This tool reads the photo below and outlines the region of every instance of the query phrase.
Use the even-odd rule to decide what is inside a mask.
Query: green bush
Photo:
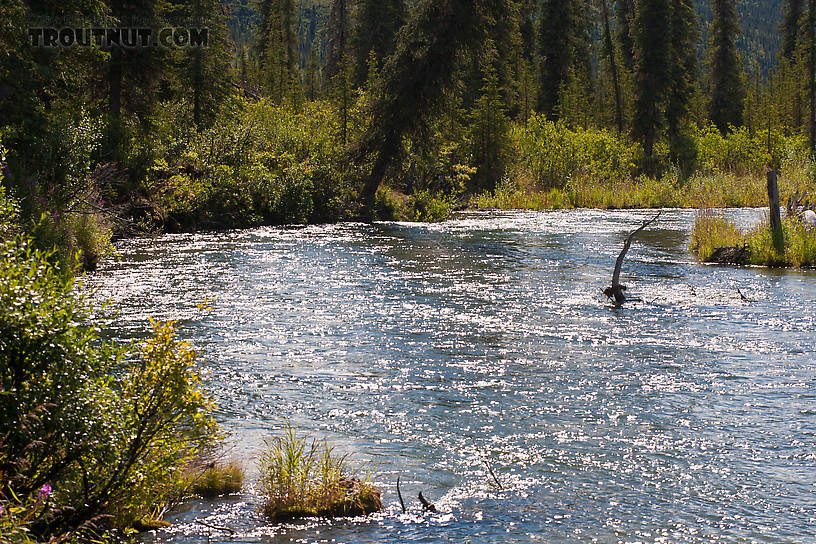
[[[555,123],[542,116],[535,116],[529,120],[526,127],[516,126],[511,135],[516,144],[519,161],[518,166],[528,171],[536,186],[540,188],[564,188],[571,179],[587,177],[602,185],[632,178],[638,158],[642,153],[638,145],[603,129],[572,129],[561,123]]]
[[[334,111],[326,102],[309,102],[300,110],[287,106],[276,106],[267,101],[251,102],[235,98],[209,131],[190,136],[184,141],[169,140],[168,147],[174,154],[166,153],[157,158],[150,169],[148,187],[175,228],[185,230],[258,226],[262,224],[297,224],[334,221],[351,217],[353,193],[343,151],[334,144],[337,122]]]
[[[409,197],[407,213],[409,220],[419,222],[440,222],[449,219],[452,213],[458,205],[458,198],[453,194],[438,193],[434,194],[424,189],[416,192]]]
[[[0,506],[6,511],[36,502],[46,488],[50,497],[47,507],[25,522],[30,533],[41,538],[61,537],[97,524],[104,514],[106,526],[129,527],[144,519],[159,517],[177,492],[177,485],[183,478],[183,466],[216,438],[217,430],[211,416],[212,404],[197,375],[196,353],[175,338],[176,328],[171,324],[155,324],[152,338],[141,348],[116,349],[98,339],[98,328],[93,326],[93,308],[74,291],[72,275],[46,253],[30,249],[29,243],[17,237],[0,243],[0,438]]]

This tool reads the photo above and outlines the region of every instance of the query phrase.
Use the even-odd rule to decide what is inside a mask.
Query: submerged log
[[[662,210],[652,219],[645,222],[637,229],[628,235],[623,248],[617,259],[613,274],[611,286],[606,288],[604,292],[608,299],[614,299],[615,305],[618,307],[628,300],[624,293],[628,288],[624,285],[620,284],[620,275],[623,262],[632,242],[636,235],[655,222],[661,216]]]

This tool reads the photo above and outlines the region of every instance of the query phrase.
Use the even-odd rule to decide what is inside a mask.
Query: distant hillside
[[[767,74],[776,64],[781,41],[778,29],[782,19],[784,0],[737,0],[742,34],[738,40],[738,45],[744,56],[749,69],[757,62],[763,74]],[[710,0],[696,0],[697,10],[701,20],[701,27],[704,40],[707,39],[707,32],[712,16],[711,4]]]
[[[741,25],[743,32],[737,42],[743,54],[750,71],[756,60],[764,75],[775,66],[781,41],[778,30],[782,18],[783,0],[737,0]],[[232,40],[249,46],[254,39],[254,28],[258,21],[257,0],[222,0],[231,7],[231,15],[229,24]],[[304,19],[308,20],[313,12],[317,19],[317,33],[320,34],[327,21],[331,2],[327,0],[306,0],[298,3],[299,22],[298,29],[302,39],[306,38],[304,30]],[[697,11],[701,21],[702,45],[707,38],[709,26],[712,18],[711,0],[695,0]],[[311,11],[314,6],[316,11]]]

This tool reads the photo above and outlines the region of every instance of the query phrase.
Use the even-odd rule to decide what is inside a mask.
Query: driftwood
[[[487,459],[483,459],[484,464],[486,465],[487,469],[494,480],[499,490],[503,490],[504,488],[501,482],[496,475],[492,469]]]
[[[424,509],[430,512],[437,512],[436,506],[431,503],[423,496],[422,492],[419,492],[419,493],[418,497]]]
[[[729,265],[746,265],[750,262],[751,248],[747,243],[740,246],[732,246],[716,248],[711,255],[706,261],[710,263]]]
[[[629,299],[625,296],[625,292],[628,288],[624,285],[620,284],[620,277],[622,265],[633,240],[639,233],[652,224],[661,216],[662,210],[652,219],[645,222],[637,229],[628,235],[623,248],[617,259],[613,274],[611,286],[605,289],[604,292],[608,299],[614,299],[616,306],[620,306]]]

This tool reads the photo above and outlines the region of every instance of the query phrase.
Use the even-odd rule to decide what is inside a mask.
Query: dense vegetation
[[[664,0],[499,1],[314,0],[310,2],[182,0],[136,4],[98,0],[45,3],[16,0],[2,5],[0,141],[8,148],[4,198],[14,210],[14,228],[32,235],[41,248],[59,247],[65,258],[78,252],[86,269],[109,253],[111,236],[159,230],[187,230],[396,217],[436,221],[470,200],[481,205],[553,206],[756,205],[764,167],[783,168],[783,192],[812,185],[810,12],[806,3]],[[63,28],[80,17],[122,29],[144,26],[208,29],[207,47],[127,47],[111,44],[86,47],[32,46],[29,28]]]
[[[154,324],[152,337],[142,345],[118,349],[99,340],[99,330],[91,326],[93,309],[74,291],[72,273],[51,263],[51,255],[31,249],[24,239],[19,236],[0,242],[0,462],[0,543],[73,538],[85,540],[113,529],[127,530],[148,526],[184,493],[188,464],[212,448],[218,430],[210,414],[212,402],[201,386],[194,350],[176,339],[174,324]]]

